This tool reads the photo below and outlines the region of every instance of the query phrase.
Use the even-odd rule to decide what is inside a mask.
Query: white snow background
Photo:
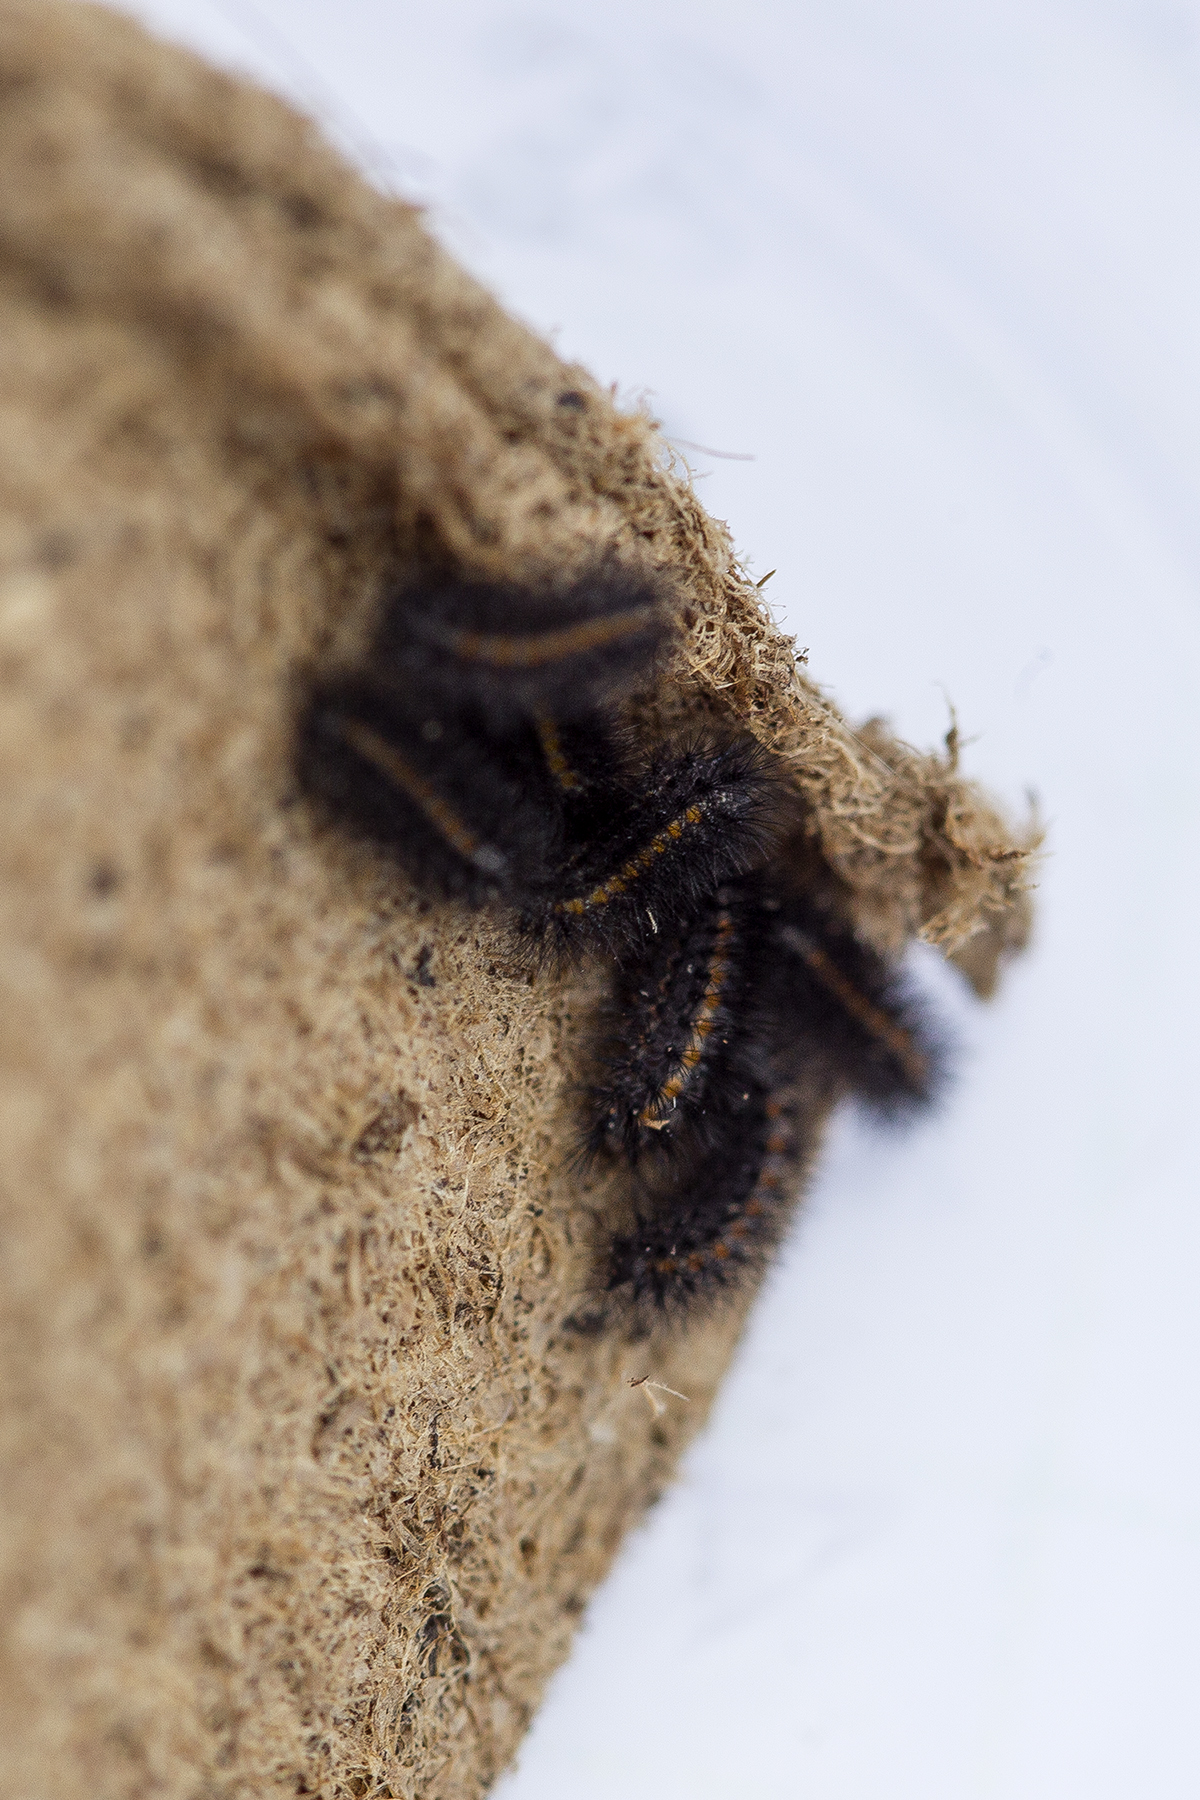
[[[1021,809],[1030,784],[1051,827],[1036,946],[986,1010],[938,970],[966,1046],[946,1114],[897,1141],[844,1121],[683,1478],[623,1553],[501,1794],[504,1800],[1193,1800],[1200,1791],[1200,1515],[1197,1135],[1197,669],[1200,562],[1200,16],[1199,0],[605,0],[142,0],[128,11],[297,98],[387,187],[428,202],[441,238],[514,309],[633,402],[645,393],[745,554],[822,681],[854,718],[881,711],[919,745],[943,736],[950,695],[971,744],[967,765]]]

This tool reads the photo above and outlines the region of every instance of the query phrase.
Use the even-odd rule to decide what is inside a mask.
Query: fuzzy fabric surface
[[[891,951],[918,934],[956,956],[982,993],[1024,936],[1030,837],[1015,833],[945,755],[916,753],[874,726],[854,732],[804,673],[646,415],[628,413],[496,305],[427,235],[417,211],[373,191],[286,105],[101,10],[49,0],[0,0],[0,982],[0,1191],[3,1207],[0,1791],[27,1800],[131,1796],[478,1795],[507,1762],[592,1590],[702,1419],[743,1321],[742,1302],[644,1345],[562,1329],[586,1284],[603,1179],[571,1170],[575,1087],[604,979],[594,967],[532,979],[503,917],[432,901],[313,817],[295,790],[296,699],[314,677],[360,651],[395,569],[430,549],[469,573],[517,581],[569,574],[609,550],[668,574],[684,622],[676,661],[638,704],[644,726],[732,714],[788,762],[807,809],[809,842],[867,937]],[[693,1404],[660,1416],[630,1384],[650,1369]]]

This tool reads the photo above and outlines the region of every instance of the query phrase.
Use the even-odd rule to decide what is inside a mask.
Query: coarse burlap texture
[[[0,1789],[7,1800],[107,1800],[108,1796],[477,1795],[509,1758],[591,1590],[700,1422],[741,1325],[739,1306],[637,1345],[562,1330],[589,1277],[590,1213],[604,1198],[568,1167],[578,1125],[572,1086],[604,971],[530,980],[503,917],[432,903],[298,800],[290,771],[294,715],[306,681],[364,643],[384,582],[419,549],[510,578],[572,569],[608,546],[668,571],[686,619],[679,662],[642,713],[732,711],[793,764],[818,851],[844,885],[863,930],[893,949],[917,932],[959,955],[981,991],[1024,931],[1025,846],[951,765],[846,725],[810,683],[646,417],[629,415],[504,312],[429,239],[416,212],[371,190],[285,105],[102,11],[44,0],[0,0],[0,883],[3,1491]],[[630,1379],[647,1375],[689,1396],[657,1416]]]

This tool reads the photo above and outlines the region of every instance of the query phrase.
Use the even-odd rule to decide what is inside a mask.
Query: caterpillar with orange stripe
[[[767,870],[722,887],[695,919],[647,959],[621,972],[599,1060],[601,1073],[589,1091],[586,1155],[621,1157],[638,1171],[634,1228],[614,1235],[603,1258],[603,1289],[611,1310],[644,1326],[658,1310],[676,1316],[741,1282],[764,1259],[785,1227],[795,1190],[815,1151],[821,1119],[833,1104],[852,1099],[888,1120],[928,1107],[942,1088],[948,1063],[946,1041],[916,989],[895,966],[859,940],[835,908]]]
[[[828,1091],[843,1091],[886,1118],[923,1106],[939,1091],[945,1072],[945,1047],[913,985],[834,916],[806,897],[758,874],[718,888],[677,930],[662,935],[644,957],[620,969],[600,1048],[599,1072],[590,1090],[586,1153],[619,1152],[631,1162],[685,1134],[711,1137],[717,1121],[769,1065],[780,1078],[803,1078],[811,1089],[819,1072]]]
[[[566,807],[564,853],[550,890],[524,911],[521,928],[551,960],[569,961],[584,950],[600,950],[622,965],[652,954],[656,941],[689,922],[722,884],[758,866],[769,854],[783,797],[778,773],[754,739],[703,739],[632,761],[614,752],[603,780],[592,779]],[[591,721],[594,738],[605,739],[604,721]]]
[[[658,586],[605,565],[562,593],[433,580],[427,591],[409,586],[389,605],[363,668],[315,692],[300,732],[300,779],[340,823],[356,825],[425,884],[475,904],[501,900],[520,908],[522,933],[536,958],[563,964],[592,949],[628,960],[662,929],[671,930],[718,882],[753,866],[767,854],[782,788],[776,773],[753,739],[707,740],[645,754],[630,739],[612,702],[614,690],[648,678],[669,643],[671,623]]]
[[[787,1225],[797,1181],[814,1142],[800,1103],[756,1086],[747,1093],[735,1125],[681,1170],[672,1168],[670,1185],[644,1191],[633,1227],[612,1235],[602,1257],[602,1280],[608,1307],[644,1333],[661,1314],[676,1320],[760,1272]]]
[[[573,844],[572,815],[594,793],[600,768],[610,771],[623,761],[615,724],[607,716],[608,696],[650,676],[670,641],[672,625],[661,588],[650,578],[605,561],[568,587],[526,589],[432,574],[407,582],[389,597],[362,665],[315,688],[301,721],[297,755],[300,784],[336,821],[366,834],[424,885],[475,904],[499,901],[535,909],[544,907]]]
[[[339,826],[351,826],[401,863],[420,884],[472,904],[528,902],[541,871],[553,869],[561,855],[563,821],[551,781],[540,775],[536,734],[528,729],[499,738],[482,733],[477,715],[465,709],[435,708],[393,686],[351,678],[324,686],[315,696],[302,726],[298,765],[303,786]]]
[[[391,595],[364,663],[313,691],[299,729],[299,778],[328,816],[365,834],[423,885],[468,902],[508,907],[535,970],[598,954],[613,965],[614,979],[583,1100],[582,1156],[626,1169],[633,1227],[614,1228],[596,1263],[602,1317],[645,1323],[658,1313],[676,1316],[750,1278],[779,1236],[828,1107],[849,1096],[892,1118],[930,1103],[946,1066],[939,1035],[895,968],[859,939],[838,907],[833,878],[799,878],[793,853],[800,807],[778,764],[747,734],[705,735],[644,748],[625,725],[621,702],[662,665],[674,632],[670,604],[661,583],[607,561],[570,586],[537,590],[431,575]]]
[[[863,942],[839,913],[810,894],[787,892],[774,900],[765,942],[770,945],[762,981],[769,982],[772,1044],[783,1065],[806,1074],[823,1067],[830,1094],[854,1099],[880,1120],[900,1122],[934,1103],[945,1089],[952,1055],[948,1035],[915,982],[899,967]]]
[[[742,1047],[755,1034],[748,1007],[747,910],[743,894],[726,883],[676,929],[661,932],[645,957],[620,969],[598,1049],[596,1072],[587,1097],[589,1120],[584,1146],[586,1156],[620,1155],[632,1164],[690,1138],[704,1137],[703,1121],[727,1112],[727,1093],[745,1086]]]
[[[488,734],[503,733],[539,715],[555,719],[574,717],[649,680],[669,646],[674,629],[670,595],[661,578],[607,556],[569,582],[528,586],[427,571],[398,586],[389,598],[369,658],[376,676],[436,703],[476,709]]]

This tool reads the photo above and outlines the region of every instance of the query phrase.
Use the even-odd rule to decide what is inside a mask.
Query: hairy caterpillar
[[[633,1225],[612,1231],[597,1258],[596,1281],[609,1316],[676,1317],[753,1276],[779,1237],[827,1107],[849,1096],[892,1118],[926,1105],[938,1089],[946,1057],[922,1005],[893,966],[860,939],[837,909],[829,877],[807,886],[781,848],[799,810],[779,767],[747,733],[643,747],[625,725],[620,703],[663,658],[674,629],[663,586],[609,561],[560,591],[441,577],[412,582],[391,597],[363,667],[313,692],[298,736],[300,779],[330,814],[393,853],[420,883],[469,902],[507,905],[536,968],[598,953],[612,963],[615,983],[585,1088],[582,1154],[626,1169]]]

